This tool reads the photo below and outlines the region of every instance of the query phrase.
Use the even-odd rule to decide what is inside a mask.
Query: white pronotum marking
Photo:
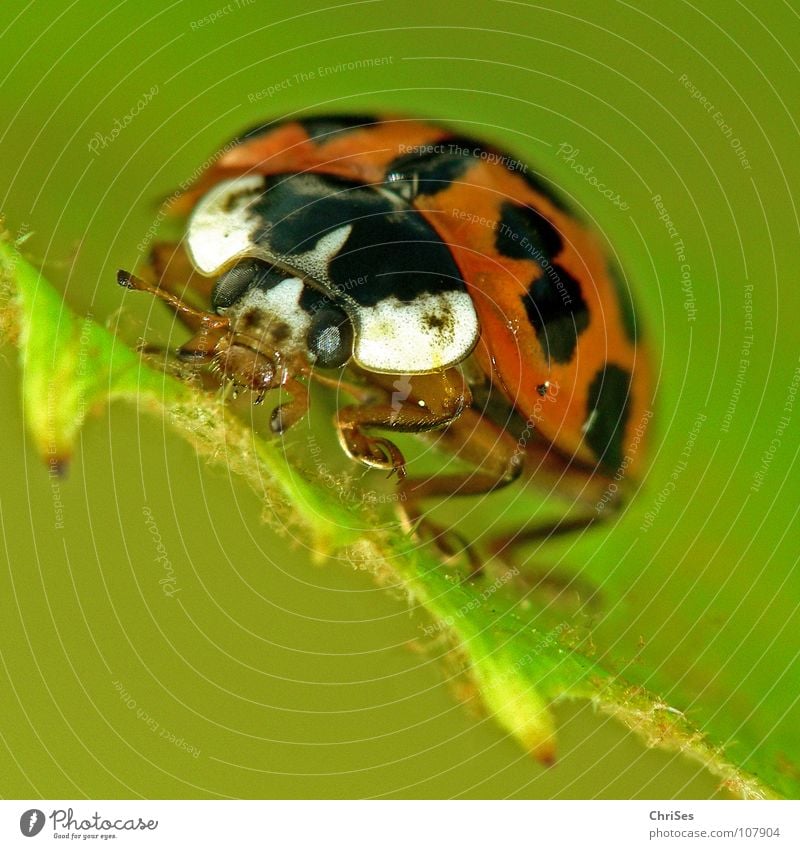
[[[251,175],[221,182],[199,200],[189,220],[187,231],[187,245],[189,254],[196,268],[203,274],[210,275],[218,271],[237,256],[250,252],[253,246],[252,233],[258,222],[248,206],[263,192],[263,176]]]

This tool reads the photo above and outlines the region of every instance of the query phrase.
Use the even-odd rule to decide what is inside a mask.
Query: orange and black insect
[[[266,124],[245,132],[173,206],[186,220],[185,238],[178,244],[160,243],[151,254],[156,285],[120,271],[122,285],[152,291],[169,302],[195,334],[178,352],[181,359],[212,364],[227,379],[254,392],[260,401],[272,389],[285,388],[293,399],[272,410],[272,429],[282,433],[306,413],[309,380],[341,384],[357,402],[338,411],[335,424],[343,451],[362,464],[396,472],[410,515],[419,515],[418,504],[427,497],[488,492],[523,476],[571,498],[581,509],[558,526],[559,531],[586,524],[599,514],[594,505],[604,491],[622,492],[614,480],[633,480],[641,461],[636,424],[648,419],[649,376],[628,292],[595,237],[548,186],[511,155],[433,124],[411,119],[334,115]],[[473,464],[472,473],[419,479],[406,475],[404,456],[391,439],[392,432],[438,432],[438,446]],[[208,311],[188,306],[179,296],[188,283],[207,300]]]

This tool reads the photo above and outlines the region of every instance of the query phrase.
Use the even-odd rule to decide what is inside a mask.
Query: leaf
[[[93,407],[115,399],[176,401],[190,397],[186,387],[174,381],[168,381],[148,368],[143,368],[140,358],[89,318],[81,320],[65,307],[60,297],[35,268],[22,258],[7,240],[0,243],[4,277],[14,276],[16,285],[16,302],[14,307],[18,312],[18,343],[24,383],[23,402],[27,425],[39,453],[53,466],[63,468],[68,459],[78,431],[88,413]]]
[[[226,445],[225,460],[266,499],[270,513],[295,524],[311,537],[319,554],[345,556],[383,581],[398,582],[431,616],[430,634],[447,635],[486,707],[506,731],[511,734],[541,763],[552,763],[556,755],[556,731],[549,706],[560,699],[585,699],[638,734],[647,746],[676,750],[706,766],[734,794],[748,798],[775,798],[779,792],[734,762],[728,752],[704,735],[685,715],[652,693],[628,683],[594,661],[582,635],[565,621],[545,629],[534,611],[526,610],[511,590],[515,569],[497,575],[492,583],[462,580],[442,567],[438,557],[396,529],[379,527],[363,532],[369,509],[345,502],[290,463],[278,443],[261,438],[230,413],[218,399],[151,366],[94,321],[76,317],[40,273],[20,256],[14,245],[7,241],[0,243],[0,259],[6,296],[0,315],[9,339],[16,328],[23,373],[22,397],[27,425],[41,457],[60,466],[69,459],[78,430],[89,413],[118,397],[152,410],[166,412],[174,426],[206,459],[215,460],[219,444]]]

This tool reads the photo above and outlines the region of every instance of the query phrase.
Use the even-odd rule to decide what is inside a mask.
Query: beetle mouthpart
[[[223,374],[235,383],[241,385],[254,392],[258,393],[260,399],[266,391],[278,386],[280,382],[278,378],[275,362],[266,355],[242,344],[234,343],[224,351],[217,355],[217,361]]]
[[[178,348],[177,357],[180,361],[191,364],[198,365],[213,362],[218,355],[221,347],[220,343],[226,337],[227,331],[223,329],[210,329],[203,327],[193,337]]]

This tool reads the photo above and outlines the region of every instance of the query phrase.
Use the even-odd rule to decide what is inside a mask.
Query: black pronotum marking
[[[554,225],[545,217],[530,207],[507,201],[500,206],[501,217],[498,225],[495,243],[496,249],[504,256],[515,259],[532,259],[542,265],[548,263],[561,252],[563,245],[561,237]]]
[[[617,469],[623,461],[623,443],[626,427],[630,413],[630,394],[631,374],[626,370],[614,364],[607,364],[597,372],[589,387],[586,412],[589,425],[585,437],[587,443],[600,462],[609,470]]]
[[[465,284],[449,249],[420,213],[398,198],[390,198],[373,188],[330,176],[297,174],[268,177],[264,194],[252,204],[251,210],[258,223],[251,236],[277,260],[301,271],[308,264],[303,255],[313,251],[323,236],[348,225],[352,228],[348,239],[327,266],[330,289],[367,308],[391,296],[408,303],[420,295],[465,290]]]
[[[589,313],[587,305],[583,298],[580,283],[562,267],[556,264],[533,281],[522,300],[527,316],[547,357],[558,363],[568,363],[574,357],[578,336],[588,327]]]

